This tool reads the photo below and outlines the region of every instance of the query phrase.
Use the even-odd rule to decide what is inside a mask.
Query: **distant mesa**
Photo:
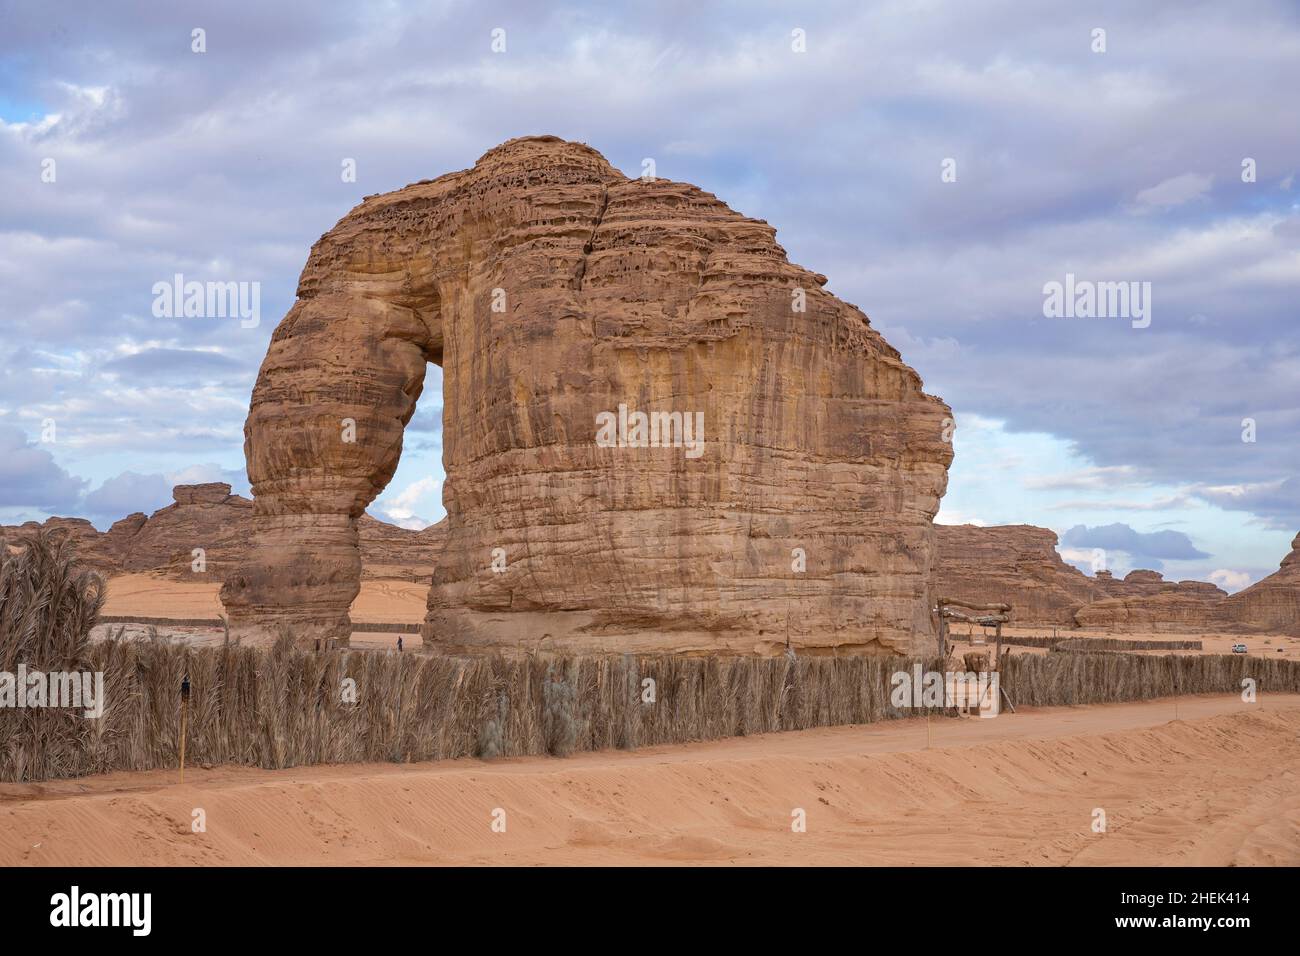
[[[1227,630],[1265,630],[1300,634],[1300,534],[1277,573],[1232,596],[1208,581],[1166,581],[1160,571],[1135,569],[1120,580],[1104,569],[1091,577],[1063,561],[1056,550],[1057,536],[1051,530],[1023,525],[1010,526],[936,525],[935,592],[957,598],[1004,601],[1013,605],[1015,623],[1084,627],[1116,631],[1187,632]]]
[[[107,576],[154,572],[174,580],[220,582],[247,558],[254,505],[249,499],[231,493],[231,486],[225,482],[174,486],[174,503],[148,516],[138,512],[114,522],[109,531],[101,533],[86,519],[54,517],[42,523],[30,522],[17,526],[0,526],[0,539],[13,548],[21,545],[22,539],[42,527],[72,536],[81,562]],[[432,572],[434,557],[443,532],[440,524],[421,531],[410,531],[364,515],[358,521],[366,577],[427,582]],[[202,550],[202,565],[196,565],[195,548]]]
[[[1291,545],[1292,550],[1282,560],[1278,571],[1227,598],[1225,602],[1227,613],[1235,620],[1247,621],[1262,627],[1276,629],[1286,633],[1300,634],[1300,534],[1296,534]]]

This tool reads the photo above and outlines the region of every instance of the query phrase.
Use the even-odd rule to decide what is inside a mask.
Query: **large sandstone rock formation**
[[[1010,603],[1014,622],[1074,626],[1076,610],[1104,595],[1098,583],[1059,557],[1056,534],[1048,529],[1025,525],[991,526],[959,525],[936,525],[935,595],[981,603]]]
[[[1290,634],[1300,635],[1300,533],[1293,539],[1290,553],[1283,558],[1278,571],[1247,588],[1229,597],[1224,601],[1225,609],[1230,618],[1259,628],[1276,630]]]
[[[933,516],[944,491],[952,449],[943,439],[947,406],[924,393],[919,378],[856,309],[822,290],[827,279],[790,263],[768,223],[743,217],[709,194],[682,182],[629,180],[584,145],[543,137],[512,140],[486,153],[473,168],[365,200],[315,245],[300,279],[297,302],[275,332],[256,384],[245,431],[248,468],[255,499],[252,554],[221,592],[236,633],[259,638],[284,623],[303,640],[348,638],[348,607],[359,587],[358,516],[392,477],[429,361],[443,366],[446,535],[429,596],[424,641],[442,647],[772,651],[787,641],[806,649],[910,650],[931,646],[929,587]],[[683,427],[703,418],[703,446],[625,447],[597,441],[598,416],[623,407],[634,430],[637,413],[675,413]]]

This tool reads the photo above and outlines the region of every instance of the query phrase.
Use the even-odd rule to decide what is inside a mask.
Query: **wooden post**
[[[940,645],[939,650],[941,659],[946,659],[948,655],[948,638],[949,626],[947,616],[941,616],[940,623]]]
[[[190,682],[188,672],[183,678],[181,686],[181,716],[179,753],[180,767],[180,783],[183,784],[184,774],[187,714],[188,702],[190,694]]]
[[[994,670],[1000,670],[1001,660],[1001,647],[1002,623],[1000,620],[996,625],[994,665]]]

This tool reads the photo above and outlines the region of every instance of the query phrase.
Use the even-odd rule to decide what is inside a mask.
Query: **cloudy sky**
[[[1086,563],[1102,547],[1112,570],[1147,567],[1236,589],[1274,570],[1300,525],[1300,108],[1300,13],[1294,2],[1091,4],[917,2],[600,4],[476,3],[22,3],[0,2],[0,524],[57,514],[87,516],[102,527],[130,511],[161,507],[177,481],[227,480],[243,492],[242,424],[255,374],[273,327],[289,306],[309,245],[365,196],[469,166],[488,148],[516,135],[548,133],[589,143],[630,176],[652,157],[659,176],[696,183],[743,213],[771,221],[792,260],[829,276],[829,290],[860,307],[956,412],[956,460],[939,521],[1038,524],[1058,531],[1066,558]],[[416,527],[441,517],[440,378],[433,369],[396,477],[371,512]],[[156,317],[153,286],[181,273],[189,279],[259,283],[262,320]],[[1045,316],[1044,284],[1077,281],[1150,283],[1150,320]],[[354,159],[356,182],[340,173]]]

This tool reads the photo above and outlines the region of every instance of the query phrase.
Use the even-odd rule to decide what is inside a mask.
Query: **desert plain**
[[[314,767],[274,771],[234,767],[192,768],[181,785],[174,772],[113,773],[86,779],[0,785],[0,864],[7,865],[809,865],[1294,865],[1300,861],[1300,697],[1287,694],[1249,705],[1227,695],[1027,711],[996,719],[912,720],[571,757]],[[206,811],[207,832],[191,832],[194,807]],[[790,817],[797,808],[806,811],[806,831],[793,832]],[[505,833],[489,827],[496,810],[506,811]],[[1106,813],[1107,832],[1092,830],[1098,808]]]

